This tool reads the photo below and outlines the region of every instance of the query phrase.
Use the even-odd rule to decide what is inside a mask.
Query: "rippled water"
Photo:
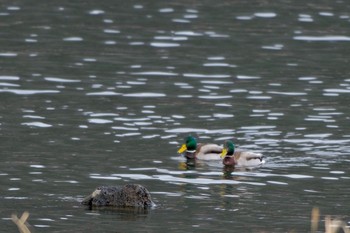
[[[15,233],[16,227],[10,219],[12,213],[30,212],[29,222],[35,232],[180,232],[248,232],[280,232],[291,231],[304,232],[309,230],[311,209],[318,205],[322,215],[337,215],[349,223],[349,154],[350,148],[349,115],[350,71],[348,62],[350,10],[346,1],[270,2],[263,1],[249,2],[224,1],[220,3],[176,1],[128,2],[104,0],[80,3],[72,1],[48,2],[19,1],[2,5],[0,9],[0,96],[1,100],[0,125],[2,162],[0,166],[1,208],[1,228]],[[199,141],[222,144],[227,139],[234,139],[238,147],[263,153],[268,159],[262,168],[253,171],[237,170],[233,172],[224,171],[220,162],[199,162],[191,167],[175,152],[188,134],[196,135]],[[119,185],[129,182],[141,183],[149,189],[157,206],[143,213],[128,210],[114,211],[88,211],[78,202],[100,184]]]

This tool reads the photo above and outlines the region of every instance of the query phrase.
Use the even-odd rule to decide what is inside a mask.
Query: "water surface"
[[[348,106],[350,89],[348,57],[350,16],[346,2],[311,1],[307,3],[286,1],[269,3],[258,1],[254,3],[224,1],[214,5],[208,1],[198,3],[153,1],[148,3],[133,1],[123,2],[106,0],[81,3],[68,1],[37,3],[25,1],[3,4],[0,10],[1,27],[0,52],[0,129],[2,162],[0,166],[1,204],[1,221],[4,230],[17,231],[10,218],[12,213],[30,212],[29,222],[34,232],[163,232],[167,230],[173,232],[247,232],[282,232],[291,231],[304,232],[309,230],[311,209],[316,206],[320,208],[322,216],[330,214],[340,216],[349,223],[349,160],[350,143]],[[220,143],[233,138],[238,148],[262,152],[267,158],[267,163],[258,170],[225,172],[219,162],[199,162],[194,166],[188,166],[182,157],[175,153],[187,134],[195,135],[199,141]],[[130,182],[141,183],[149,189],[157,207],[140,213],[132,210],[114,211],[90,211],[79,205],[79,201],[99,185],[121,185]]]

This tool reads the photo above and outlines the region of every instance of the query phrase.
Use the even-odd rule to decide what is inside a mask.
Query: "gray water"
[[[185,1],[18,1],[1,3],[0,14],[0,113],[1,157],[0,170],[1,232],[18,232],[10,218],[11,214],[29,211],[32,232],[181,232],[307,232],[310,228],[310,215],[313,207],[320,207],[322,219],[327,215],[339,216],[349,224],[350,111],[349,107],[350,79],[349,53],[350,49],[350,4],[346,1]],[[268,161],[262,168],[251,171],[239,170],[226,174],[219,162],[198,162],[195,167],[187,167],[182,157],[175,152],[188,134],[195,135],[200,142],[213,142],[221,144],[227,139],[233,139],[238,148],[264,153]],[[127,183],[140,183],[148,188],[157,206],[142,213],[131,210],[109,211],[87,210],[78,203],[98,185],[121,185]]]

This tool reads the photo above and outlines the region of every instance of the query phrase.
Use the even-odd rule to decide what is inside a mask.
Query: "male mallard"
[[[178,151],[178,153],[182,153],[185,152],[185,157],[189,159],[194,159],[194,158],[202,160],[221,160],[220,152],[221,153],[223,149],[223,147],[216,144],[204,144],[198,143],[197,145],[197,142],[195,138],[191,136],[188,136],[185,143],[181,147]]]
[[[227,166],[246,167],[256,167],[261,165],[265,163],[263,155],[259,153],[255,153],[250,151],[235,151],[235,146],[233,142],[231,141],[226,141],[224,144],[224,148],[222,151],[221,156],[223,159],[223,164]]]

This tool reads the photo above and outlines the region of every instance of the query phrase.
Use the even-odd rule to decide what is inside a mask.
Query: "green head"
[[[187,150],[196,150],[197,146],[197,142],[195,138],[191,136],[188,136],[186,139],[186,144]]]
[[[233,142],[228,140],[229,141],[225,141],[224,147],[227,151],[227,154],[225,155],[231,156],[233,155],[235,150],[235,146]]]
[[[188,136],[186,139],[186,141],[178,151],[178,153],[183,153],[185,151],[195,151],[197,147],[197,142],[195,138],[191,136]]]

